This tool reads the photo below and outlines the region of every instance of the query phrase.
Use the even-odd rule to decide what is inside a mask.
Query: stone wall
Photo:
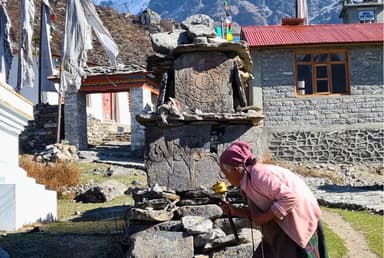
[[[44,150],[46,145],[52,144],[56,143],[57,137],[57,119],[58,105],[39,104],[34,106],[34,120],[30,120],[24,130],[19,137],[20,149],[22,153],[30,153],[32,154]],[[62,123],[61,138],[64,138],[64,119],[62,114]],[[63,107],[62,110],[63,113]]]
[[[383,99],[384,93],[384,85],[373,85],[369,86],[363,85],[355,85],[351,86],[351,95],[339,96],[330,96],[294,98],[293,85],[288,86],[279,86],[263,88],[264,103],[263,110],[263,114],[265,115],[264,124],[275,128],[286,127],[306,127],[311,126],[332,127],[336,125],[348,125],[361,124],[380,123],[384,122],[384,103]]]
[[[153,108],[154,104],[152,98],[152,94],[149,88],[143,87],[138,88],[132,88],[130,91],[131,95],[130,98],[131,103],[130,104],[130,110],[131,114],[137,114],[146,113],[146,109],[149,113]],[[144,134],[145,127],[139,124],[136,120],[136,115],[131,115],[131,150],[139,157],[141,157],[143,153],[145,141],[145,132]]]
[[[264,125],[273,129],[273,134],[270,147],[275,159],[322,162],[378,162],[383,160],[383,134],[384,112],[383,53],[382,46],[348,46],[350,95],[332,96],[295,96],[294,79],[294,57],[292,49],[277,49],[253,51],[252,60],[259,60],[258,65],[253,67],[253,73],[258,74],[252,82],[252,86],[262,92],[256,102],[262,103],[264,118]]]
[[[84,150],[88,149],[87,130],[87,125],[86,102],[86,93],[78,91],[80,92],[66,92],[64,100],[65,106],[64,110],[65,132],[65,138],[71,145],[75,145],[79,150]]]
[[[384,155],[384,129],[382,124],[371,124],[369,128],[361,126],[336,127],[332,129],[305,129],[293,131],[288,128],[286,129],[274,130],[271,137],[270,150],[274,158],[278,160],[301,162],[330,163],[353,164],[359,163],[363,164],[372,163],[382,163]]]

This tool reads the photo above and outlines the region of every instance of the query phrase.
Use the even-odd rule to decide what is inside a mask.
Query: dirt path
[[[368,245],[362,233],[356,231],[351,225],[351,224],[343,220],[343,219],[339,214],[323,210],[322,211],[322,219],[339,237],[343,240],[347,250],[347,256],[343,258],[362,258],[360,257],[369,258],[379,258],[369,250]]]

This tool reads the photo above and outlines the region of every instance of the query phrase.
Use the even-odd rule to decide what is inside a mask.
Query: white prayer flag
[[[109,58],[110,62],[114,65],[116,65],[116,59],[118,55],[118,48],[108,30],[103,26],[102,22],[97,14],[97,12],[93,4],[88,0],[82,0],[82,4],[88,21],[106,52]]]
[[[21,0],[20,22],[19,53],[18,75],[18,79],[16,89],[19,91],[25,86],[33,87],[34,75],[33,69],[34,65],[32,43],[33,29],[34,23],[35,9],[34,0]]]
[[[49,3],[49,0],[42,0],[41,5],[41,16],[40,39],[40,44],[39,53],[40,67],[39,71],[40,81],[41,85],[40,86],[41,91],[45,91],[56,92],[57,90],[53,81],[48,80],[48,76],[51,76],[53,73],[53,66],[51,50],[50,44],[51,30],[51,11]]]
[[[60,92],[64,92],[67,91],[69,86],[77,86],[73,89],[72,87],[70,90],[78,90],[81,85],[81,80],[86,74],[84,70],[87,60],[87,51],[92,49],[92,33],[91,29],[93,29],[104,47],[112,63],[116,64],[116,57],[118,53],[116,44],[114,42],[108,31],[102,24],[92,3],[88,0],[67,0],[67,4],[65,24],[65,31],[63,47],[60,86]]]
[[[4,82],[8,82],[9,76],[9,71],[11,66],[12,60],[12,51],[10,35],[10,29],[11,25],[9,17],[6,8],[6,1],[1,1],[0,4],[0,80]]]

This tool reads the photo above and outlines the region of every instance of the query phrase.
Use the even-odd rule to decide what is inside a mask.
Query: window
[[[348,70],[347,61],[347,53],[345,50],[329,51],[314,51],[307,51],[303,52],[299,51],[295,53],[295,61],[296,95],[320,95],[343,94],[349,94],[348,80],[347,75],[348,75],[347,68]]]

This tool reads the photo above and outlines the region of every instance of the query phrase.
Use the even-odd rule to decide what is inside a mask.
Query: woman
[[[253,257],[278,258],[284,258],[309,257],[318,258],[328,257],[323,234],[319,220],[321,212],[316,199],[306,184],[296,175],[287,169],[278,166],[257,162],[250,150],[250,146],[246,142],[235,141],[220,155],[220,168],[226,179],[235,187],[239,187],[248,205],[248,208],[237,208],[228,204],[222,204],[223,213],[239,217],[247,217],[255,224],[262,227],[263,240],[256,250]]]

